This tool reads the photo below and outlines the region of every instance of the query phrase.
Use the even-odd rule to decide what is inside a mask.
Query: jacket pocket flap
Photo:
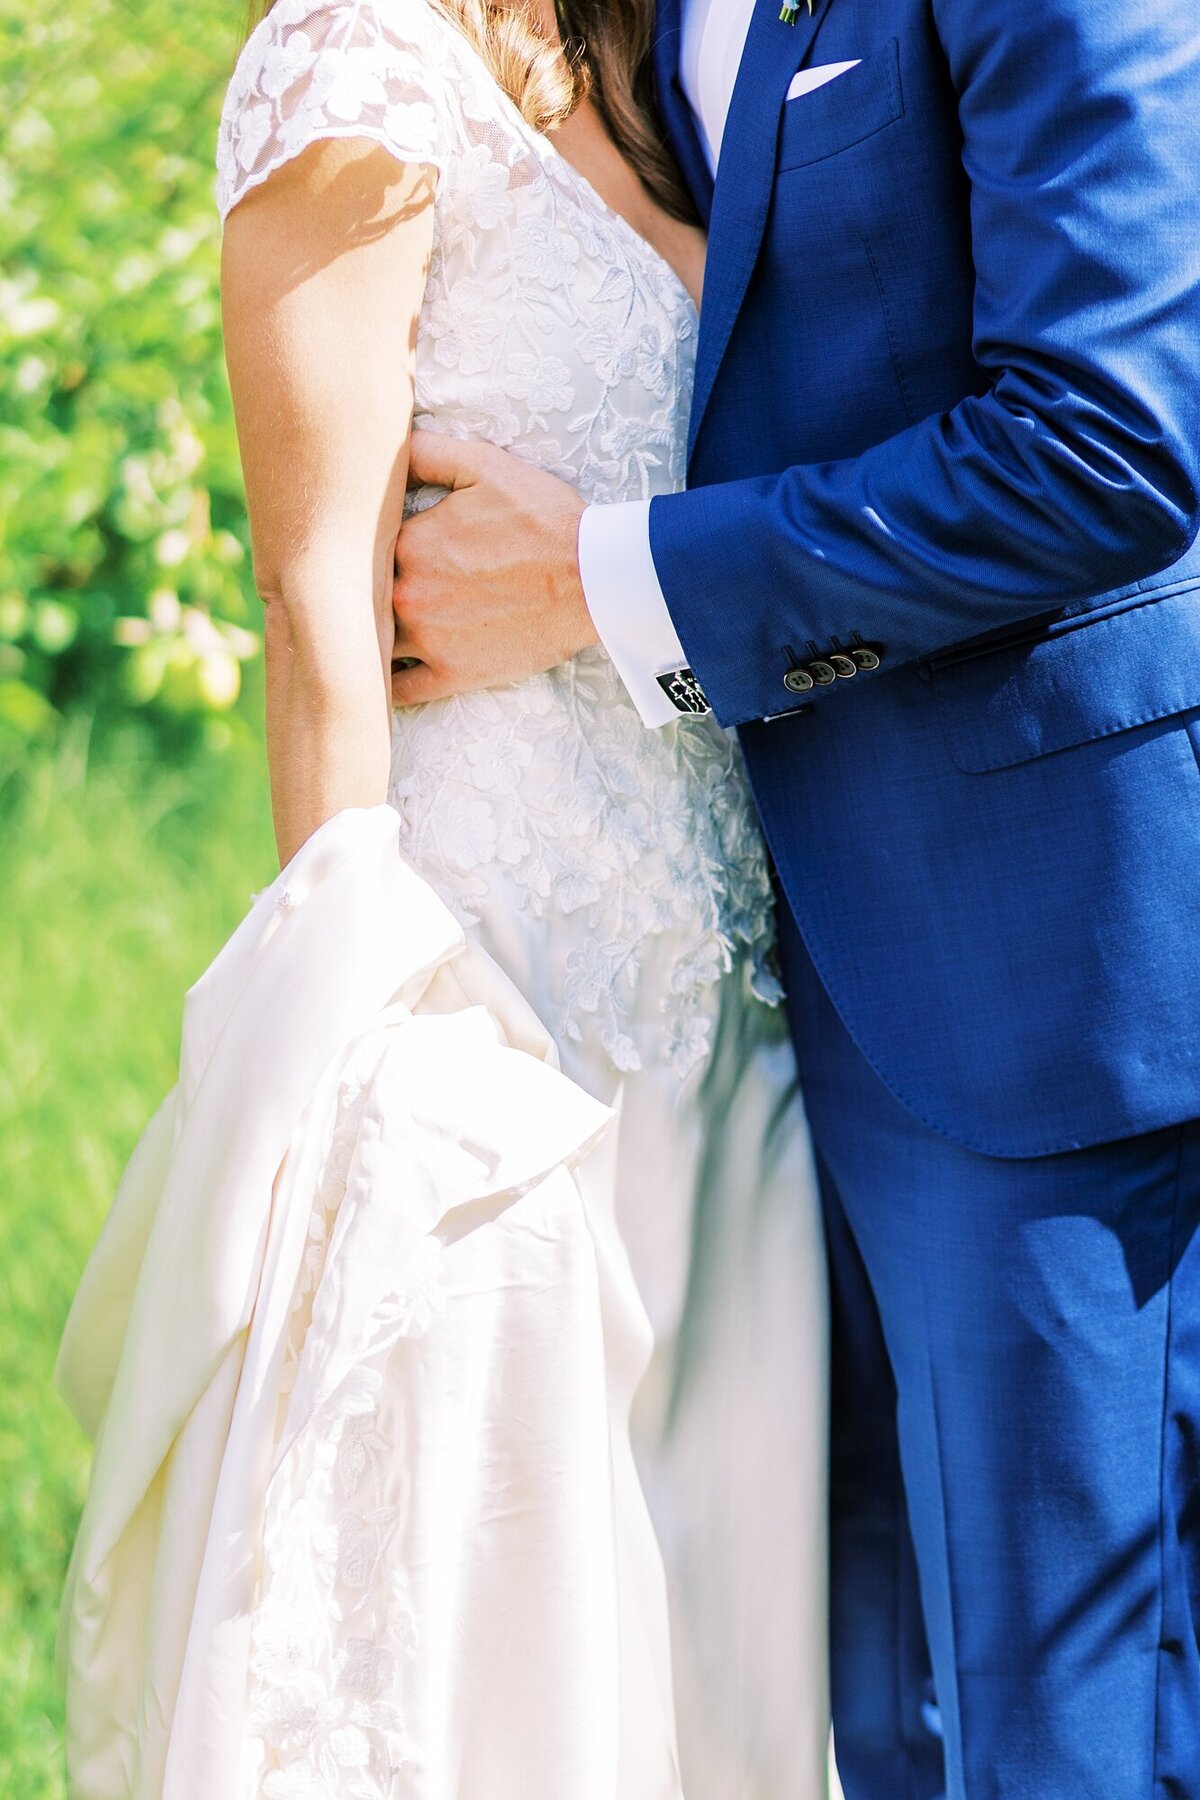
[[[1200,707],[1200,583],[1193,581],[1173,592],[1133,601],[1121,611],[1095,618],[1065,621],[1034,641],[1008,646],[934,667],[934,688],[952,759],[966,773],[987,773]]]

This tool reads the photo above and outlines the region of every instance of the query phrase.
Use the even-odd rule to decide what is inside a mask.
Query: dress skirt
[[[529,1002],[400,857],[393,811],[341,813],[305,844],[187,996],[179,1082],[145,1130],[79,1289],[61,1347],[56,1382],[96,1446],[91,1486],[69,1573],[60,1632],[71,1800],[78,1800],[664,1800],[813,1800],[824,1791],[824,1312],[819,1235],[799,1130],[770,1131],[779,1046],[744,1043],[722,1124],[653,1077],[572,1080]]]

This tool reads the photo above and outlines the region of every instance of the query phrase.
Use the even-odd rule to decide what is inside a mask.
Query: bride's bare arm
[[[226,222],[221,262],[225,346],[247,492],[256,587],[264,602],[267,681],[267,735],[275,832],[284,863],[316,828],[344,806],[372,806],[386,799],[390,734],[393,558],[406,487],[416,329],[432,244],[435,171],[402,163],[364,138],[315,143],[234,206]]]

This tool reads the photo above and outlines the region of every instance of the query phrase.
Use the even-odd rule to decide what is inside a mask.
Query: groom
[[[661,0],[656,56],[661,111],[710,235],[687,494],[588,511],[550,476],[477,445],[419,444],[416,473],[460,490],[404,531],[397,605],[417,699],[495,673],[522,675],[604,640],[649,728],[698,707],[739,729],[778,874],[793,1028],[823,1185],[834,1290],[833,1647],[835,1726],[847,1800],[1197,1800],[1200,1781],[1200,553],[1200,22],[1194,0],[811,0]],[[453,620],[453,650],[430,651],[437,607]]]

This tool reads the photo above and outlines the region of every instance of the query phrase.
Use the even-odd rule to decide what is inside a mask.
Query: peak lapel
[[[770,207],[778,136],[787,86],[808,57],[830,0],[814,0],[811,15],[803,7],[792,25],[779,18],[779,0],[757,0],[740,66],[723,139],[709,231],[695,389],[689,433],[689,452],[694,446],[711,392],[757,259]]]

